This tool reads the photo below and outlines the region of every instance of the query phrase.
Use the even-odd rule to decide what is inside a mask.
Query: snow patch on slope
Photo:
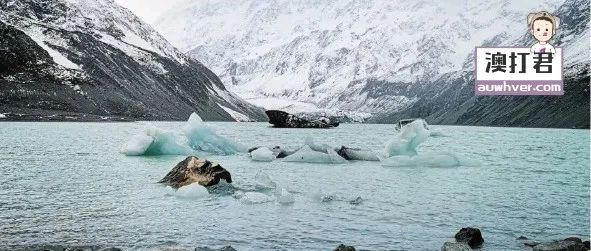
[[[231,117],[240,122],[245,122],[254,121],[248,117],[248,116],[244,114],[227,107],[219,104],[218,105],[228,113],[229,113]]]
[[[48,46],[44,40],[44,36],[43,36],[41,31],[37,29],[22,30],[28,36],[47,52],[52,58],[54,62],[64,67],[69,69],[80,70],[80,66],[74,63],[57,51]]]

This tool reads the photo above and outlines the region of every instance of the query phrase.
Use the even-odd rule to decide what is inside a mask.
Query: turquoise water
[[[208,156],[231,172],[236,188],[256,191],[255,176],[260,170],[294,194],[295,202],[289,206],[273,202],[245,205],[231,196],[207,195],[188,198],[176,196],[157,182],[184,156],[129,157],[118,152],[128,138],[144,128],[145,123],[18,123],[0,122],[0,250],[39,244],[86,245],[105,245],[136,249],[189,249],[200,246],[218,247],[230,245],[239,250],[330,250],[342,243],[369,250],[437,250],[462,227],[471,226],[481,228],[485,241],[482,250],[528,250],[514,238],[521,235],[541,240],[578,236],[589,239],[589,130],[430,126],[450,137],[432,137],[419,147],[419,154],[434,152],[450,152],[480,162],[479,166],[444,168],[418,167],[386,168],[375,162],[351,162],[339,165],[292,163],[277,161],[269,163],[252,162],[246,155]],[[264,123],[209,123],[220,134],[250,146],[261,145],[297,146],[303,144],[305,136],[310,136],[319,143],[381,149],[394,130],[392,125],[347,124],[328,130],[270,128]],[[179,128],[183,123],[162,122],[153,124],[163,128]],[[360,196],[364,201],[354,206],[348,202]]]

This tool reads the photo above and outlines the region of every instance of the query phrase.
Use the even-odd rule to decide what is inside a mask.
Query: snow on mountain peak
[[[310,103],[323,108],[374,112],[399,109],[413,102],[414,98],[395,94],[391,94],[374,97],[368,93],[369,81],[386,81],[392,83],[428,83],[445,73],[461,70],[467,57],[474,48],[502,34],[506,41],[512,41],[526,33],[525,18],[530,11],[555,9],[563,1],[470,1],[466,0],[442,1],[403,1],[377,0],[373,1],[341,0],[314,1],[306,0],[276,0],[272,1],[238,0],[234,1],[189,1],[172,9],[155,22],[155,27],[172,43],[183,51],[198,59],[220,76],[224,84],[244,98],[260,102],[264,98],[289,100],[295,103]]]
[[[186,57],[175,48],[165,39],[149,26],[145,24],[128,10],[118,5],[113,0],[60,0],[41,3],[34,3],[26,1],[8,1],[2,7],[4,18],[26,18],[23,21],[36,23],[43,27],[87,33],[100,37],[101,41],[106,42],[118,48],[142,62],[146,62],[145,58],[150,56],[145,53],[156,53],[164,57],[173,59],[180,63],[185,63]],[[51,5],[55,13],[32,13],[30,6],[35,5]],[[55,43],[60,41],[53,41],[49,38],[42,38],[45,43]],[[27,31],[28,27],[20,27]]]

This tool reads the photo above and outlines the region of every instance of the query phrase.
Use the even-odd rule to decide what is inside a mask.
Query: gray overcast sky
[[[132,11],[136,15],[145,21],[151,24],[164,12],[181,2],[185,1],[187,0],[115,0],[118,4]]]

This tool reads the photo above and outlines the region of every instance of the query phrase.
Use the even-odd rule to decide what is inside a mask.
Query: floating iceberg
[[[184,136],[187,138],[189,146],[193,149],[199,151],[225,155],[233,154],[239,152],[247,152],[247,148],[231,140],[216,134],[213,129],[207,126],[197,114],[193,112],[184,128]]]
[[[122,153],[129,156],[148,155],[189,155],[192,151],[185,142],[185,139],[179,135],[169,131],[165,131],[152,126],[150,126],[143,131],[143,133],[133,136],[129,141],[125,143],[121,150]]]
[[[125,143],[120,152],[129,156],[152,155],[187,155],[204,152],[222,155],[227,155],[247,151],[245,147],[231,140],[216,134],[214,130],[206,125],[196,113],[193,113],[181,131],[169,131],[160,129],[153,126],[148,127],[141,133],[133,137]]]
[[[427,139],[430,135],[427,125],[425,121],[421,119],[418,119],[402,127],[400,132],[391,139],[386,143],[385,150],[384,154],[386,158],[394,156],[404,155],[408,156],[412,156],[417,155],[417,147]]]
[[[476,166],[480,164],[469,159],[459,157],[453,154],[449,153],[424,153],[414,156],[394,156],[389,158],[382,161],[382,166],[389,167],[440,167],[444,168],[446,167],[469,166]]]
[[[318,151],[313,150],[309,145],[305,145],[295,153],[284,158],[283,161],[290,162],[318,163],[340,164],[347,163],[347,160],[342,157],[336,153],[333,149],[329,148],[325,149],[326,153]]]
[[[287,189],[283,188],[279,189],[278,189],[276,193],[277,202],[283,205],[287,205],[292,204],[295,202],[295,199],[293,195]]]
[[[250,153],[251,157],[252,160],[257,161],[266,162],[270,162],[274,160],[275,158],[273,151],[266,147],[260,147]]]

